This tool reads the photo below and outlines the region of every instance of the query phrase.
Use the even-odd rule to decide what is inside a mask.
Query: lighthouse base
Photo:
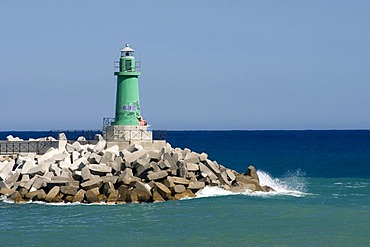
[[[111,126],[106,126],[104,130],[103,131],[104,139],[108,141],[152,141],[153,139],[153,135],[152,131],[148,131],[148,127],[146,126],[122,126],[115,125]]]

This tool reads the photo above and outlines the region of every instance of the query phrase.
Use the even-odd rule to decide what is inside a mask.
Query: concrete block
[[[188,175],[188,171],[186,167],[186,163],[183,161],[179,161],[178,163],[177,161],[177,165],[178,169],[177,172],[177,176],[184,178],[186,178]]]
[[[205,183],[204,182],[196,181],[195,182],[193,181],[191,182],[190,182],[187,188],[190,189],[195,190],[199,190],[204,188],[205,187]]]
[[[38,190],[43,187],[43,185],[45,181],[45,179],[41,177],[36,177],[32,185],[31,190]]]
[[[151,187],[147,184],[140,181],[137,181],[134,185],[134,187],[140,190],[146,191],[150,196],[152,196],[151,189]]]
[[[54,178],[54,176],[53,172],[49,172],[47,173],[43,176],[42,176],[45,180],[49,180],[50,181],[53,176]]]
[[[61,175],[60,176],[56,176],[56,177],[60,177],[67,178],[69,180],[73,180],[72,172],[67,168],[62,168],[61,173]]]
[[[77,151],[73,151],[71,155],[71,161],[74,162],[81,157],[80,153]]]
[[[75,203],[75,202],[79,202],[79,203],[83,202],[85,193],[85,190],[81,189],[80,189],[73,198],[72,202]]]
[[[75,151],[80,152],[84,150],[84,147],[77,141],[76,141],[72,144],[72,148],[73,147]]]
[[[9,135],[6,137],[8,141],[22,141],[24,140],[18,137],[14,137],[11,135]]]
[[[13,192],[9,197],[9,199],[13,200],[14,202],[19,203],[25,202],[25,200],[23,199],[21,194],[17,191]]]
[[[192,198],[197,196],[189,189],[179,194],[175,194],[174,198],[177,200],[180,200],[186,198]]]
[[[184,158],[184,161],[187,163],[198,163],[199,161],[199,154],[198,154],[194,152],[187,152]]]
[[[208,154],[207,154],[203,152],[199,155],[199,160],[202,162],[207,160],[208,158]]]
[[[174,160],[170,155],[169,153],[165,153],[164,155],[163,153],[163,159],[166,164],[167,162],[166,166],[170,166],[168,167],[172,170],[176,170],[177,168],[176,164]]]
[[[143,156],[146,155],[147,151],[143,149],[132,153],[128,153],[123,157],[125,161],[126,161],[130,163],[131,163],[137,160]]]
[[[29,191],[30,190],[32,185],[33,185],[34,182],[37,177],[36,176],[34,177],[28,181],[23,185],[23,189],[24,188]]]
[[[62,193],[66,195],[70,195],[75,196],[77,193],[79,189],[79,187],[73,186],[61,186],[60,188]]]
[[[10,186],[5,182],[4,181],[0,181],[0,189],[5,188],[11,189],[10,188]]]
[[[159,172],[154,172],[148,173],[147,177],[149,180],[153,180],[154,181],[163,179],[167,177],[168,175],[169,174],[165,171],[157,171]]]
[[[13,170],[14,164],[15,166],[15,161],[13,160],[9,160],[11,161],[5,161],[0,163],[0,179],[1,179],[5,180],[11,173]]]
[[[155,172],[161,171],[161,168],[157,165],[158,164],[154,162],[150,162],[150,164],[154,173]]]
[[[206,160],[206,161],[202,163],[205,165],[217,175],[217,174],[221,174],[221,173],[219,169],[218,165],[210,160]]]
[[[186,163],[186,167],[188,171],[198,171],[199,169],[199,165],[195,163]]]
[[[5,188],[0,188],[0,195],[4,195],[4,196],[8,197],[13,193],[16,191],[16,190],[8,188],[3,187]]]
[[[101,164],[97,165],[99,164],[90,164],[89,167],[91,174],[100,175],[106,175],[104,174],[112,172],[112,168],[102,163]]]
[[[24,174],[23,176],[22,174],[21,181],[22,181],[26,182],[30,180],[30,176],[28,174]]]
[[[28,170],[26,174],[28,174],[32,176],[38,174],[36,175],[41,175],[41,176],[45,174],[45,173],[49,171],[49,165],[47,164],[43,164],[41,165],[36,165]]]
[[[117,155],[114,153],[110,151],[106,151],[102,157],[100,163],[108,164],[110,162],[114,162],[114,160]]]
[[[188,170],[187,177],[186,178],[190,180],[193,180],[191,179],[196,180],[197,178],[197,176],[195,172],[189,172]]]
[[[102,194],[104,194],[108,195],[109,191],[113,189],[114,191],[114,184],[110,182],[103,182],[102,189],[99,190],[102,190]]]
[[[231,184],[229,180],[228,181],[228,177],[226,171],[225,171],[221,173],[218,177],[221,183],[221,184],[226,185],[224,184],[231,186]]]
[[[130,151],[128,152],[133,153],[137,151],[143,150],[143,147],[141,145],[137,144],[135,144],[131,145],[128,149],[127,147],[127,151]]]
[[[91,153],[88,159],[89,163],[94,164],[99,164],[101,162],[102,156],[95,153]]]
[[[36,167],[35,162],[33,160],[29,160],[29,158],[23,165],[21,172],[22,176],[23,174],[27,174],[30,169],[34,167]]]
[[[85,142],[86,140],[87,139],[83,136],[79,136],[77,139],[78,142]]]
[[[118,196],[118,192],[117,190],[113,190],[112,192],[111,190],[107,199],[107,203],[110,204],[115,204],[117,201]]]
[[[167,199],[171,198],[171,193],[170,189],[167,188],[164,184],[157,182],[155,182],[155,187],[154,187],[156,191],[158,191],[161,196],[165,199]]]
[[[46,196],[46,195],[45,191],[41,189],[42,190],[37,190],[30,192],[26,193],[24,197],[30,200],[37,201],[44,200]]]
[[[158,165],[162,170],[166,170],[171,168],[171,166],[169,162],[167,161],[168,162],[164,162],[163,160],[159,162],[158,161]]]
[[[169,176],[168,178],[167,176],[167,180],[170,182],[175,183],[173,184],[178,184],[189,185],[190,181],[187,179],[179,177],[173,177]]]
[[[98,188],[102,185],[102,181],[99,177],[99,179],[96,178],[96,179],[89,180],[80,184],[80,187],[85,190],[90,190],[94,188]]]
[[[10,185],[11,185],[16,182],[17,182],[20,176],[21,172],[19,170],[17,171],[16,171],[12,174],[6,178],[6,182]]]
[[[54,186],[47,194],[45,197],[45,201],[48,202],[53,202],[59,193],[60,191],[60,187],[58,186]]]
[[[129,187],[125,185],[121,185],[117,190],[118,191],[117,202],[118,203],[125,203],[126,200],[129,194]]]
[[[53,155],[52,158],[53,160],[58,162],[59,161],[66,160],[64,159],[70,156],[66,153],[57,153]]]
[[[146,171],[149,171],[147,170],[152,169],[151,165],[146,161],[148,160],[143,159],[139,159],[135,162],[134,167],[136,171],[136,176],[138,176],[138,177]]]
[[[54,158],[54,154],[57,158],[59,153],[60,155],[61,151],[52,147],[52,148],[49,149],[45,154],[41,155],[38,159],[38,164],[40,164],[48,160],[50,161],[47,161],[51,164],[54,163],[55,159]]]
[[[102,137],[98,142],[93,150],[93,152],[98,154],[103,151],[106,146],[106,142]]]
[[[115,184],[118,180],[119,177],[117,176],[102,176],[101,178],[104,184],[105,183],[110,183]]]
[[[96,203],[100,202],[99,197],[93,190],[87,190],[85,193],[85,197],[88,202],[92,203]]]
[[[140,189],[134,188],[133,191],[135,191],[137,195],[136,196],[139,202],[147,202],[151,201],[151,196],[152,198],[151,194],[150,194],[146,191]]]
[[[163,155],[158,151],[150,151],[149,150],[148,155],[151,161],[153,161],[157,162],[161,159],[161,155]]]
[[[57,165],[59,164],[52,164],[50,167],[50,171],[54,173],[55,176],[60,176],[61,174],[62,169]],[[65,167],[64,165],[63,167]]]
[[[229,169],[226,169],[226,172],[231,181],[234,181],[236,178],[235,174]]]
[[[117,145],[113,145],[109,147],[108,147],[104,150],[103,151],[104,155],[106,152],[110,152],[112,153],[116,156],[119,156],[120,151],[119,150],[119,146]]]
[[[70,168],[72,170],[82,170],[82,168],[89,165],[90,164],[86,158],[82,157],[78,159],[73,162]]]
[[[89,159],[89,158],[91,154],[91,152],[89,151],[85,152],[82,152],[81,155],[83,158]]]
[[[250,165],[248,168],[247,172],[244,174],[251,177],[251,178],[256,180],[259,181],[259,178],[255,168],[253,165]]]
[[[162,197],[158,191],[154,191],[153,194],[153,196],[152,197],[154,202],[161,202],[165,201],[163,197]]]
[[[178,184],[174,186],[174,192],[177,193],[181,193],[185,191],[186,190],[185,186],[181,184]]]
[[[127,168],[121,173],[121,174],[118,180],[118,182],[123,182],[123,184],[129,185],[137,180],[133,178],[135,177],[134,176],[132,170],[133,169]]]
[[[66,144],[65,148],[68,153],[72,153],[74,150],[74,148],[71,144],[67,143]]]
[[[202,177],[208,177],[212,180],[216,180],[217,178],[217,177],[207,166],[202,163],[199,163],[199,167],[201,172]]]

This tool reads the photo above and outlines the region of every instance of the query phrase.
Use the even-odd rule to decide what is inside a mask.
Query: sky
[[[114,117],[116,88],[113,62],[119,58],[119,52],[128,42],[135,50],[136,59],[141,61],[141,75],[139,79],[142,115],[154,129],[179,130],[215,130],[366,129],[370,129],[370,1],[317,0],[301,1],[264,1],[195,0],[181,1],[54,1],[0,0],[0,130],[80,130],[101,129],[103,117]]]

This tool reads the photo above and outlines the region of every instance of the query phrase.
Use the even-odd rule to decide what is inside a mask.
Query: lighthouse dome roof
[[[134,52],[134,48],[133,50],[130,46],[129,48],[129,44],[126,44],[126,47],[122,49],[121,48],[121,52]]]

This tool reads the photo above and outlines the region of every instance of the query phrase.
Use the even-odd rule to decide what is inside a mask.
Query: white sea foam
[[[208,186],[203,189],[198,191],[196,194],[197,198],[208,197],[217,196],[221,196],[237,194],[232,192],[231,192],[218,187],[210,187]]]
[[[240,194],[250,196],[257,196],[266,197],[280,195],[285,195],[297,197],[303,197],[310,194],[306,192],[304,174],[298,170],[299,171],[294,172],[290,172],[282,178],[273,178],[267,173],[263,171],[257,171],[260,180],[260,184],[263,186],[266,185],[274,189],[276,191],[266,192],[256,192],[246,191],[239,193],[235,193],[216,187],[206,187],[196,193],[197,198],[217,196],[240,195]]]

